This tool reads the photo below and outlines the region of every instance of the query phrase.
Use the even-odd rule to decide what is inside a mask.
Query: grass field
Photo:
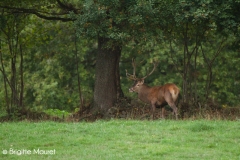
[[[87,160],[93,159],[100,160],[123,160],[127,159],[131,160],[138,159],[152,160],[156,159],[167,160],[183,159],[184,160],[188,159],[219,160],[240,160],[240,121],[209,121],[205,120],[187,121],[174,121],[166,120],[144,121],[111,120],[109,121],[99,121],[91,123],[84,122],[74,123],[40,122],[5,122],[0,124],[0,139],[2,152],[0,155],[0,159],[20,160],[35,159],[51,159],[62,160],[66,159]]]

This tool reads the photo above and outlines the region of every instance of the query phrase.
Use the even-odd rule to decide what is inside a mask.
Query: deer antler
[[[146,78],[152,74],[156,68],[158,64],[158,61],[153,61],[153,67],[152,71],[142,78],[140,79],[145,79]]]
[[[136,64],[134,59],[132,59],[133,75],[132,73],[132,75],[127,72],[127,71],[126,69],[126,74],[127,78],[131,79],[132,80],[137,80],[136,73]]]

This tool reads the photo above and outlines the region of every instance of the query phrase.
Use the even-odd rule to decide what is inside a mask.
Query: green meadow
[[[145,121],[121,120],[111,120],[109,121],[84,122],[72,123],[45,122],[30,122],[26,121],[18,122],[5,122],[0,124],[0,139],[1,149],[0,159],[13,160],[27,160],[50,159],[63,160],[68,159],[75,160],[118,160],[128,159],[130,160],[139,159],[152,160],[159,159],[163,160],[184,159],[223,160],[240,160],[240,121],[217,121],[211,120],[179,121],[167,120]]]

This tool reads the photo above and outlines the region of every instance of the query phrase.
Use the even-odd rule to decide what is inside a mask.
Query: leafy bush
[[[48,109],[44,111],[45,113],[51,116],[56,116],[60,118],[69,116],[70,114],[70,113],[64,110],[54,109]]]

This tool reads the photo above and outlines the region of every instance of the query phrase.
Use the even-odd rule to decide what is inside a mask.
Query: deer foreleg
[[[152,113],[151,117],[152,115],[152,119],[153,121],[155,116],[154,115],[156,107],[155,104],[152,104]]]
[[[165,119],[165,109],[166,108],[162,107],[161,116],[162,119]]]

